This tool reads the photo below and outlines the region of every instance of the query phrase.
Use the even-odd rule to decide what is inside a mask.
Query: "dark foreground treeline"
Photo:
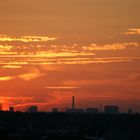
[[[0,140],[55,140],[88,140],[92,139],[93,140],[140,140],[140,115],[138,114],[129,115],[127,114],[85,114],[81,114],[53,113],[22,113],[18,112],[14,113],[6,112],[0,112]]]

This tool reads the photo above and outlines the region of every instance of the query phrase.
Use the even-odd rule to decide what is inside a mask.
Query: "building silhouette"
[[[96,114],[100,112],[99,111],[98,108],[87,108],[86,111],[86,113],[92,113]]]
[[[14,112],[14,107],[9,107],[9,112]]]
[[[114,105],[110,106],[105,106],[104,109],[104,113],[111,114],[115,114],[119,113],[119,107]]]
[[[28,107],[28,108],[27,112],[33,113],[38,112],[38,107],[36,106],[32,106]]]
[[[84,113],[85,112],[84,109],[77,108],[73,109],[75,110],[68,108],[66,110],[67,113]]]
[[[58,108],[52,108],[52,112],[55,113],[59,112],[58,111]]]
[[[133,112],[132,108],[129,108],[128,110],[128,114],[132,114]]]
[[[75,98],[76,97],[72,96],[72,107],[71,108],[67,108],[66,111],[68,113],[81,113],[85,112],[84,109],[75,108]]]

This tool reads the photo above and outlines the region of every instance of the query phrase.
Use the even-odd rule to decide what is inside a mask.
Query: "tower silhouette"
[[[72,96],[72,109],[74,112],[75,108],[75,98],[76,97]]]

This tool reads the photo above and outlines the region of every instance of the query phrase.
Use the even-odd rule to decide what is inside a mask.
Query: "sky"
[[[140,27],[140,20],[139,16],[140,10],[140,0],[55,0],[0,0],[0,84],[0,101],[3,110],[7,110],[9,106],[14,106],[16,110],[20,110],[25,111],[30,105],[37,105],[40,111],[48,111],[57,106],[62,111],[66,108],[71,108],[71,97],[75,95],[76,101],[76,108],[98,107],[108,105],[118,105],[122,111],[126,111],[130,108],[132,108],[136,111],[140,111]]]

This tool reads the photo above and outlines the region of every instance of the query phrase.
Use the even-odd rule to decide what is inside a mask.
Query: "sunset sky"
[[[140,20],[139,16],[140,12],[140,0],[0,0],[0,102],[2,105],[4,110],[7,110],[9,106],[14,106],[18,110],[26,110],[27,107],[31,105],[37,105],[41,111],[47,111],[54,107],[57,107],[61,110],[71,107],[71,98],[74,94],[76,98],[76,107],[78,108],[97,107],[107,105],[118,105],[121,109],[126,111],[131,107],[136,111],[140,111]]]

